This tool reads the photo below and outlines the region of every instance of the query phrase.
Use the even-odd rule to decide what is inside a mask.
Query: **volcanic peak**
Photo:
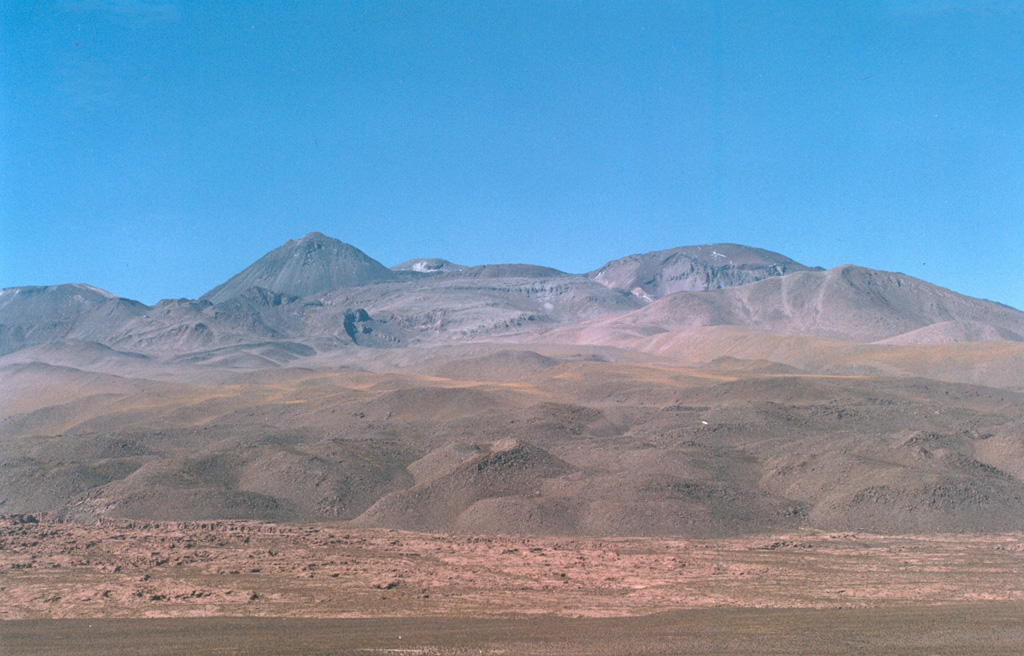
[[[317,232],[312,232],[297,240],[290,240],[278,248],[270,252],[224,283],[203,295],[202,299],[220,303],[241,294],[252,287],[262,287],[271,291],[301,297],[316,296],[340,288],[393,280],[396,274],[355,247]]]

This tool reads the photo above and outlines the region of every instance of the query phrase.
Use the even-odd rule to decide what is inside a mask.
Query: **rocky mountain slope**
[[[104,341],[111,330],[145,314],[150,309],[139,302],[121,298],[89,285],[79,284],[23,287],[0,290],[0,355],[32,345],[67,339]]]
[[[423,362],[379,373],[348,369],[265,369],[204,381],[130,379],[38,364],[0,366],[0,382],[7,400],[0,426],[0,513],[44,511],[76,518],[121,517],[158,519],[253,518],[284,520],[333,519],[364,525],[422,530],[607,535],[721,535],[783,531],[798,527],[887,532],[1024,531],[1024,395],[1010,390],[901,377],[815,375],[737,360],[686,368],[667,360],[640,364],[607,362],[616,352],[586,350],[537,353],[492,350],[464,359],[444,349]]]
[[[325,236],[314,231],[298,240],[290,240],[280,247],[270,252],[236,275],[203,295],[201,299],[216,303],[223,302],[241,294],[252,287],[261,287],[271,291],[301,297],[311,297],[337,288],[386,281],[395,279],[395,273],[353,246]]]
[[[85,285],[12,288],[0,293],[0,513],[43,512],[73,518],[322,520],[430,531],[715,536],[809,528],[887,532],[1024,531],[1024,313],[899,274],[848,266],[813,270],[775,253],[731,245],[692,247],[623,258],[585,276],[527,264],[462,266],[429,257],[387,269],[353,247],[315,233],[276,249],[201,299],[164,300],[150,307]]]
[[[745,326],[765,333],[827,337],[856,342],[889,340],[894,344],[1024,340],[1024,314],[1011,308],[957,294],[904,275],[847,266],[825,271],[805,267],[777,253],[729,244],[679,248],[623,258],[584,276],[528,264],[462,266],[438,259],[411,260],[390,270],[353,247],[316,232],[277,248],[199,299],[164,300],[151,308],[83,284],[9,289],[0,294],[0,354],[54,341],[91,341],[119,351],[163,358],[188,357],[209,360],[203,353],[218,351],[215,361],[247,366],[275,366],[279,360],[253,357],[253,346],[275,341],[299,345],[310,355],[355,345],[390,348],[466,341],[542,339],[590,343],[615,343],[616,334],[652,334],[727,325]]]
[[[669,295],[637,311],[569,329],[587,334],[630,330],[650,333],[697,329],[714,326],[745,326],[765,333],[816,336],[856,342],[868,342],[897,339],[895,343],[928,343],[995,340],[1024,341],[1024,313],[1001,304],[968,297],[905,275],[847,265],[824,271],[803,271],[784,276],[772,277],[743,286],[700,292],[681,292]],[[930,327],[926,333],[909,334]]]
[[[628,256],[611,262],[588,274],[590,278],[610,288],[625,290],[647,299],[656,299],[680,291],[698,291],[735,287],[768,278],[811,269],[778,253],[734,244],[713,244],[698,246],[691,246]]]

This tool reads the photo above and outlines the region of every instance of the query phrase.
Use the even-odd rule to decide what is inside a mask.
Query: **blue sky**
[[[626,254],[700,243],[735,242],[776,250],[808,265],[854,264],[907,273],[958,291],[1024,307],[1024,1],[617,2],[318,2],[314,3],[147,0],[60,0],[0,5],[0,287],[82,281],[149,303],[164,297],[197,297],[286,240],[317,230],[351,243],[389,266],[413,257],[439,256],[464,264],[524,261],[581,273]]]

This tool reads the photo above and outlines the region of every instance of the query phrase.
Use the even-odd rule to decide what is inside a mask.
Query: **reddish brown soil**
[[[29,520],[16,516],[0,520],[0,619],[188,617],[235,616],[330,618],[421,616],[477,617],[516,614],[597,617],[635,616],[687,608],[835,608],[920,606],[985,601],[1024,603],[1024,539],[1023,535],[896,537],[818,532],[713,541],[670,539],[599,539],[437,535],[374,529],[352,529],[334,525],[280,525],[250,522],[155,523],[111,520],[94,525]]]

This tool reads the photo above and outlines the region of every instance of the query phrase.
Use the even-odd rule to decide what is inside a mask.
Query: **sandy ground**
[[[969,605],[846,609],[765,609],[731,608],[698,609],[627,618],[570,618],[550,616],[486,618],[428,617],[335,619],[253,618],[197,618],[89,620],[35,620],[0,622],[0,645],[4,654],[30,655],[73,654],[81,656],[151,656],[175,654],[313,656],[415,654],[427,656],[476,655],[552,656],[557,655],[624,655],[861,656],[1019,656],[1024,646],[1024,625],[1019,604],[982,603]]]
[[[631,616],[689,608],[845,608],[997,601],[1024,603],[1024,535],[899,537],[815,532],[722,540],[624,539],[436,535],[329,525],[281,525],[252,522],[155,523],[112,520],[92,525],[8,517],[0,520],[0,619],[252,616],[292,617],[475,616],[550,614],[569,617],[608,617]]]
[[[1024,654],[1024,535],[901,537],[813,532],[722,540],[626,539],[436,535],[331,525],[281,525],[252,522],[155,523],[113,519],[93,526],[12,515],[0,519],[0,654],[154,654],[177,653],[244,654],[679,654]]]

